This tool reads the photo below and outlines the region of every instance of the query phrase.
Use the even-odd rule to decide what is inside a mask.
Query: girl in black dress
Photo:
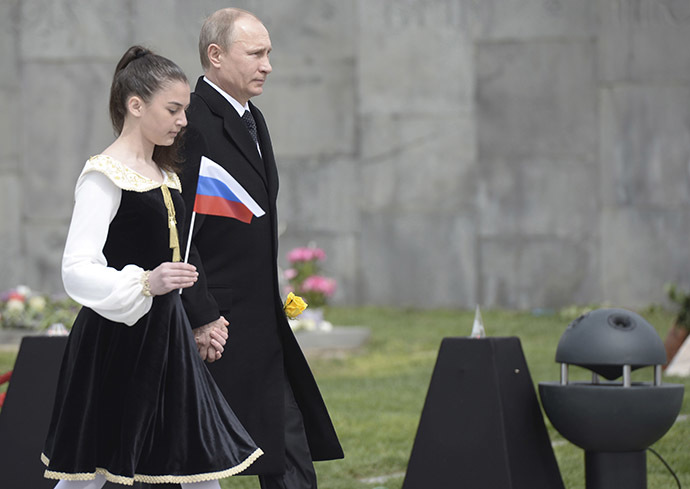
[[[217,480],[243,471],[262,454],[236,418],[203,363],[180,300],[179,289],[192,286],[198,277],[194,267],[180,262],[179,219],[184,215],[180,182],[175,172],[180,133],[186,124],[185,110],[191,93],[184,72],[173,62],[136,45],[128,50],[117,65],[111,89],[110,112],[118,137],[106,150],[88,160],[76,184],[74,209],[62,262],[63,283],[68,294],[84,306],[74,323],[63,359],[51,423],[42,458],[47,478],[60,479],[55,489],[99,489],[108,481],[129,486],[138,481],[149,483],[181,483],[183,488],[207,489],[220,488]],[[218,359],[226,337],[216,331],[211,340]]]

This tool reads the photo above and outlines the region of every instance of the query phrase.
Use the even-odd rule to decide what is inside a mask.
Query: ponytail
[[[139,96],[146,104],[150,101],[153,95],[169,83],[175,81],[180,81],[188,83],[187,77],[178,65],[166,58],[156,54],[144,47],[136,45],[128,49],[117,64],[111,86],[109,107],[111,121],[116,134],[121,134],[127,112],[127,100],[132,96]],[[177,171],[181,160],[179,153],[181,132],[171,146],[155,146],[153,158],[159,167],[171,171]]]

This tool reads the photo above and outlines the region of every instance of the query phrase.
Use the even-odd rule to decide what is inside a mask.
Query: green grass
[[[12,369],[15,361],[16,356],[16,352],[6,351],[0,351],[0,375]],[[0,386],[0,393],[6,392],[8,385],[7,383]]]
[[[371,328],[372,340],[363,352],[338,360],[315,359],[310,362],[331,412],[346,453],[345,460],[316,464],[322,489],[370,489],[375,488],[400,489],[403,476],[372,484],[360,482],[364,479],[382,475],[403,473],[406,467],[440,343],[444,337],[469,335],[474,311],[410,311],[367,308],[351,310],[332,309],[327,317],[335,324],[362,324]],[[557,315],[536,317],[524,312],[484,311],[483,318],[487,333],[492,336],[519,336],[534,383],[559,379],[559,367],[554,360],[555,350],[559,339],[571,318],[563,318]],[[677,423],[654,448],[670,463],[686,487],[690,487],[690,456],[687,449],[690,432],[690,421]],[[567,489],[584,489],[584,451],[564,441],[546,420],[551,440],[557,442],[555,452]],[[650,489],[676,487],[672,477],[655,457],[648,455],[648,481]],[[671,314],[656,310],[642,313],[664,337],[671,323]],[[686,395],[682,413],[688,414],[690,407],[687,401],[690,380],[666,378],[665,382],[680,382],[686,384]],[[571,377],[588,378],[589,374],[572,369]],[[639,371],[637,376],[650,376],[650,371]]]
[[[371,328],[371,339],[367,346],[357,353],[337,357],[311,358],[310,363],[328,406],[345,451],[345,460],[316,463],[320,489],[400,489],[441,340],[445,337],[469,335],[473,319],[473,311],[425,311],[372,308],[343,309],[331,308],[326,317],[337,325],[363,325]],[[484,323],[489,336],[519,336],[534,383],[559,379],[559,367],[554,361],[555,350],[559,339],[570,319],[557,315],[536,317],[524,312],[496,311],[483,311]],[[654,446],[677,473],[684,487],[690,488],[690,454],[687,447],[690,436],[690,420],[677,422],[666,435]],[[558,442],[554,450],[567,489],[584,489],[584,456],[582,450],[564,441],[546,420],[551,441]],[[672,477],[657,458],[648,454],[648,489],[664,489],[676,487]],[[671,314],[658,310],[642,311],[663,338],[672,321]],[[259,486],[255,477],[234,477],[221,482],[224,489],[255,489]],[[665,382],[683,383],[687,388],[681,414],[690,415],[690,379],[664,378]],[[0,373],[12,367],[13,355],[0,353]],[[588,373],[571,368],[571,378],[588,378]],[[367,478],[394,475],[383,482],[366,483]],[[635,374],[651,381],[649,368]]]

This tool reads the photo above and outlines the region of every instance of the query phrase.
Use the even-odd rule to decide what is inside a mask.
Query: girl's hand
[[[149,281],[150,291],[153,296],[166,294],[176,289],[192,287],[198,278],[198,273],[193,265],[179,262],[165,262],[152,270],[149,276]]]

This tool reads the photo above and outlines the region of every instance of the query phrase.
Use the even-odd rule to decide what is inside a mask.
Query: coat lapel
[[[279,185],[279,179],[270,137],[266,123],[262,113],[250,101],[249,105],[256,122],[258,135],[266,174],[267,188],[269,199],[269,214],[271,219],[273,232],[273,252],[274,260],[277,260],[277,246],[278,240],[276,202]]]
[[[270,199],[273,203],[277,197],[278,189],[278,175],[271,140],[265,120],[262,113],[250,101],[249,106],[256,122],[263,163]]]
[[[203,81],[203,77],[200,77],[195,88],[195,93],[204,100],[210,109],[217,115],[223,119],[223,126],[227,135],[236,145],[244,156],[246,160],[261,177],[265,185],[268,185],[264,162],[258,152],[255,144],[238,113],[225,98],[212,87]]]

